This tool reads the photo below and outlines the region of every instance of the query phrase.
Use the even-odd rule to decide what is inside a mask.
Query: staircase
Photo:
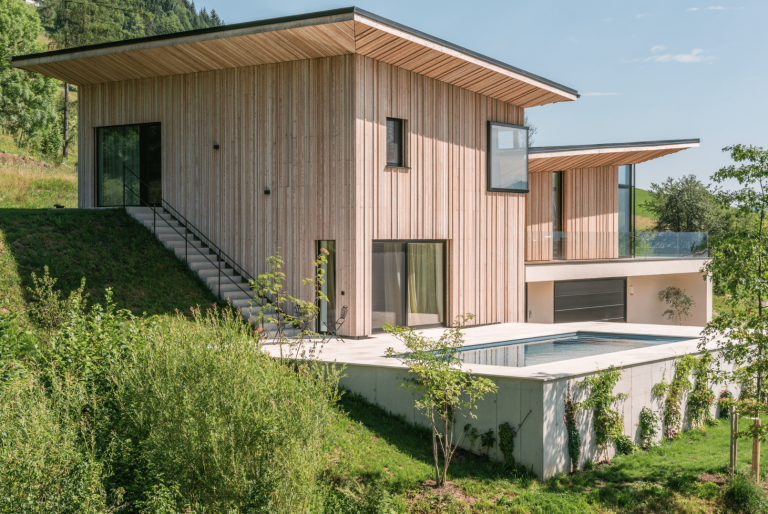
[[[187,229],[184,222],[171,215],[169,211],[160,207],[153,208],[149,207],[126,206],[126,212],[150,230],[168,248],[174,251],[177,257],[185,261],[199,276],[217,296],[229,302],[234,309],[239,309],[243,318],[255,324],[262,300],[255,299],[255,294],[250,288],[249,282],[229,265],[212,249]],[[299,329],[284,330],[287,337],[293,337],[300,334]],[[271,324],[265,324],[264,328],[274,335],[276,327]]]

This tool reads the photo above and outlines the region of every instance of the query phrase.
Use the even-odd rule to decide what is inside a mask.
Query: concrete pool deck
[[[689,353],[697,353],[702,327],[592,322],[561,324],[507,323],[468,328],[464,330],[465,348],[484,344],[579,332],[660,336],[690,339],[671,343],[525,367],[512,367],[464,363],[463,369],[482,376],[515,378],[547,382],[575,375],[588,374],[613,366],[626,366],[670,359]],[[406,368],[398,360],[385,357],[386,349],[391,347],[398,351],[405,351],[406,347],[391,334],[378,333],[365,340],[332,341],[323,347],[319,360],[349,365],[394,368]],[[438,339],[446,328],[432,328],[415,331],[434,339]],[[279,352],[277,345],[266,345],[265,350],[275,357]]]

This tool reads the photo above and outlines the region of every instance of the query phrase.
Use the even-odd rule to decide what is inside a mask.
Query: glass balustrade
[[[708,233],[642,232],[546,232],[528,231],[526,235],[526,261],[627,259],[687,259],[708,258]]]

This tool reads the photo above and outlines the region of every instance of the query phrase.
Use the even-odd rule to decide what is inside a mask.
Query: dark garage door
[[[554,323],[594,321],[626,322],[626,278],[602,279],[554,282]]]

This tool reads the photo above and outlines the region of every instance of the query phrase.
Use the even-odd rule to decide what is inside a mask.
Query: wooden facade
[[[529,173],[529,187],[530,191],[526,196],[526,220],[525,224],[526,236],[526,248],[525,261],[548,261],[553,259],[553,173],[549,172]]]
[[[285,260],[289,287],[307,297],[312,294],[299,280],[311,275],[317,240],[337,241],[337,277],[338,304],[351,306],[345,332],[358,337],[371,333],[371,258],[373,240],[402,239],[447,241],[447,320],[471,311],[477,323],[522,321],[524,305],[524,240],[525,194],[488,192],[486,184],[486,120],[520,124],[525,116],[521,108],[363,56],[347,55],[164,77],[81,86],[79,108],[81,158],[79,164],[79,206],[96,206],[95,127],[160,121],[162,130],[163,197],[252,275],[265,271],[265,259],[279,250]],[[387,116],[406,119],[407,170],[385,167],[386,120]]]

